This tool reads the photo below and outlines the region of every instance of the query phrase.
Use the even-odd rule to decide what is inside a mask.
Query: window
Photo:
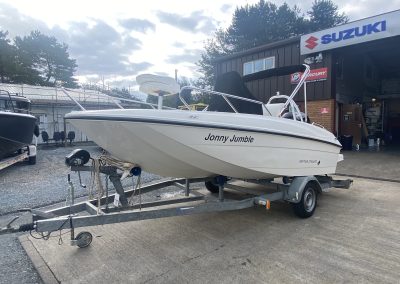
[[[258,59],[253,61],[247,62],[243,64],[243,75],[246,75],[258,72],[269,69],[271,69],[275,68],[275,57],[267,57],[269,58]]]
[[[254,73],[257,72],[259,72],[265,70],[265,66],[264,63],[265,63],[264,59],[262,59],[254,61]]]
[[[246,62],[245,64],[244,62],[243,71],[243,75],[245,75],[253,73],[253,62]]]

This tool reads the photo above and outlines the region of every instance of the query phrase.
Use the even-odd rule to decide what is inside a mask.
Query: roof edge
[[[298,41],[300,44],[300,36],[295,36],[297,37],[293,37],[286,39],[270,43],[262,45],[249,49],[220,57],[213,60],[214,63],[218,63],[222,61],[234,58],[239,57],[257,52],[258,52],[262,50],[273,48],[279,46],[286,45],[292,43],[294,43]]]

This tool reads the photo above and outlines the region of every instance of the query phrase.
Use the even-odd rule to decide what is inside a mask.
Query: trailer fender
[[[33,157],[37,155],[37,149],[35,145],[29,145],[28,148],[28,155],[29,157]]]
[[[315,184],[316,185],[318,189],[318,193],[321,193],[322,191],[321,185],[315,176],[303,176],[301,177],[294,177],[287,191],[285,196],[285,200],[290,202],[293,203],[299,203],[304,190],[307,184],[311,182]]]

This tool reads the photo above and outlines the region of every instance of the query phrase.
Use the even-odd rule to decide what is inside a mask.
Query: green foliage
[[[61,82],[65,87],[76,87],[76,80],[72,77],[77,67],[76,62],[74,59],[69,58],[68,47],[65,43],[59,43],[55,37],[50,37],[43,34],[38,31],[32,31],[29,36],[20,37],[16,37],[15,44],[20,53],[32,59],[32,64],[34,69],[40,71],[40,85],[55,86],[57,82]]]
[[[342,24],[348,22],[348,17],[343,13],[340,14],[338,11],[338,6],[333,3],[332,1],[328,0],[315,0],[312,6],[310,11],[307,12],[310,17],[309,21],[310,25],[309,29],[312,31],[320,30],[328,28]]]
[[[49,86],[54,86],[61,81],[63,86],[72,88],[77,87],[76,81],[73,76],[77,66],[75,60],[69,57],[68,46],[63,43],[59,43],[55,37],[50,37],[43,34],[38,31],[31,32],[30,35],[22,37],[16,37],[13,45],[7,37],[8,33],[0,30],[0,72],[1,82],[14,83],[22,83]]]
[[[264,0],[261,0],[256,4],[237,7],[233,15],[232,23],[226,30],[218,29],[212,38],[206,41],[201,58],[197,64],[200,68],[202,75],[198,81],[198,85],[204,88],[209,88],[214,85],[215,79],[215,69],[214,62],[217,58],[265,44],[308,33],[313,31],[327,28],[347,22],[348,18],[345,15],[338,12],[338,7],[330,0],[315,0],[311,8],[307,13],[309,17],[307,19],[297,6],[291,7],[285,3],[280,6]]]
[[[8,39],[7,38],[8,32],[6,32],[0,31],[0,77],[1,83],[6,82],[12,80],[13,75],[15,72],[16,67],[14,63],[15,53],[15,48],[10,44],[10,40]]]

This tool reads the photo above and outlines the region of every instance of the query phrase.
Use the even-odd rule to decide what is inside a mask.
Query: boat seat
[[[268,104],[264,104],[265,108],[263,108],[263,115],[269,116],[273,116],[275,117],[279,116],[280,113],[285,104],[283,103],[272,103]]]

